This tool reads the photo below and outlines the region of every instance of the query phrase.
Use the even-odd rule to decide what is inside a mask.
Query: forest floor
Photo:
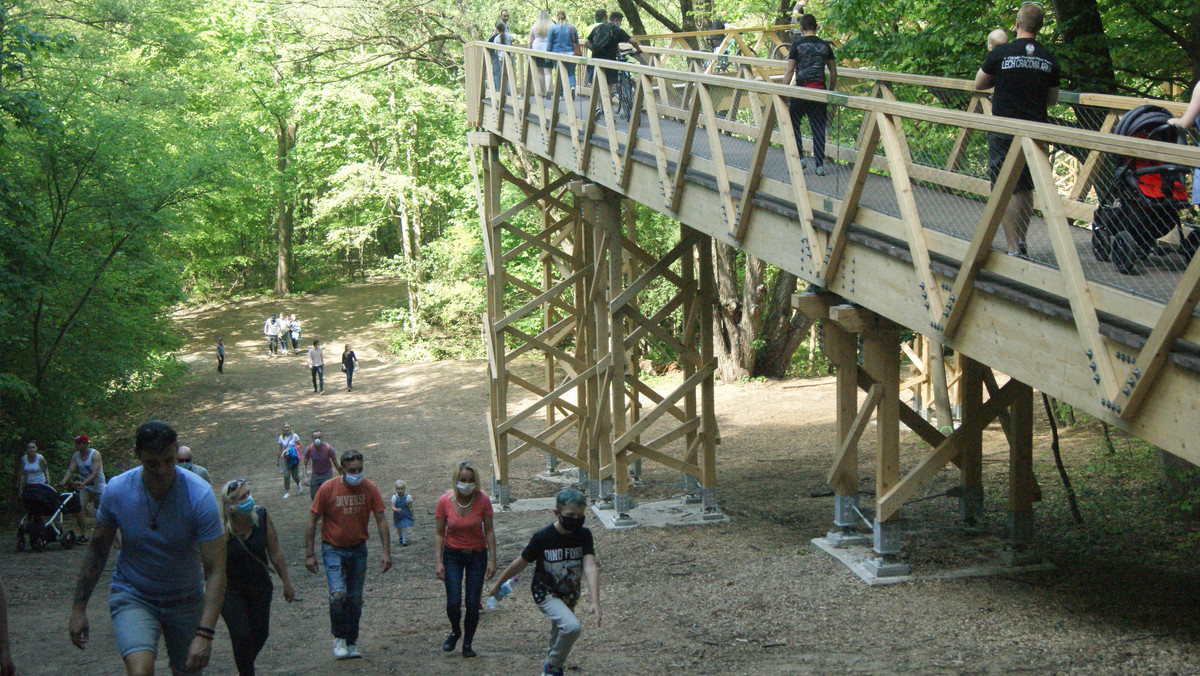
[[[719,448],[719,501],[730,524],[608,531],[590,518],[601,566],[604,625],[581,611],[584,630],[567,664],[576,673],[638,674],[885,673],[1195,673],[1200,662],[1200,592],[1194,560],[1176,552],[1191,532],[1166,522],[1152,484],[1120,462],[1136,450],[1121,439],[1115,459],[1099,450],[1099,427],[1085,423],[1064,432],[1063,450],[1080,494],[1085,525],[1071,522],[1050,457],[1048,424],[1038,408],[1036,471],[1046,497],[1037,511],[1037,549],[1057,568],[1048,572],[950,580],[933,577],[937,572],[989,559],[1005,521],[1006,449],[996,425],[986,432],[986,535],[970,537],[956,529],[957,502],[947,497],[906,506],[905,554],[918,578],[905,584],[871,588],[809,543],[830,527],[832,497],[816,497],[833,451],[833,384],[827,379],[717,386],[716,393],[722,444]],[[388,361],[375,316],[402,296],[395,284],[369,283],[281,301],[248,301],[188,309],[178,313],[189,371],[183,383],[144,413],[171,422],[217,482],[245,476],[276,522],[299,598],[285,605],[277,587],[270,638],[257,663],[262,674],[538,674],[548,627],[524,588],[482,619],[472,661],[439,650],[447,629],[443,588],[432,572],[433,506],[449,485],[452,466],[465,457],[488,472],[483,416],[488,404],[485,366],[481,361],[399,364]],[[317,426],[336,450],[364,450],[367,475],[389,496],[394,479],[404,478],[414,498],[417,523],[410,547],[393,546],[394,570],[378,573],[378,542],[373,534],[360,644],[365,659],[335,663],[331,654],[324,576],[304,571],[302,537],[309,501],[304,489],[286,501],[273,462],[276,436],[285,420],[304,438]],[[92,642],[82,653],[70,645],[66,629],[72,587],[85,552],[52,547],[39,555],[0,551],[18,674],[123,674],[104,600],[116,552],[90,606]],[[318,337],[327,343],[327,361],[336,365],[343,343],[352,343],[362,363],[351,394],[335,365],[326,375],[326,396],[313,396],[304,355],[268,358],[260,328],[265,316],[281,309],[301,315],[307,343]],[[495,516],[502,567],[518,554],[530,534],[553,519],[546,512],[514,512]],[[530,453],[514,467],[513,497],[552,496],[559,486],[538,478],[543,458]],[[641,500],[679,493],[679,474],[648,465]],[[209,674],[234,674],[228,636],[220,625]],[[109,476],[131,462],[126,448],[104,448]],[[905,433],[902,463],[910,468],[927,448]],[[223,335],[229,354],[225,375],[217,375],[212,345]],[[946,469],[922,493],[929,496],[956,484],[956,475]],[[862,448],[873,449],[874,431],[868,429]],[[866,450],[861,467],[870,474],[872,454]]]

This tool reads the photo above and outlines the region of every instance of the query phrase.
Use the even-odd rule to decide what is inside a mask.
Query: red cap
[[[78,434],[74,439],[75,443],[83,442],[84,443],[88,443],[89,439],[87,435],[83,434]]]

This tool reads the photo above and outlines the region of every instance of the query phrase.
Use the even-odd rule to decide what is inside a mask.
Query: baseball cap
[[[78,434],[74,439],[75,443],[81,443],[79,442],[88,443],[90,441],[88,436],[84,434]]]

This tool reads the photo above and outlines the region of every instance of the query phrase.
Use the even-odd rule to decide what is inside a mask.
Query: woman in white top
[[[47,464],[43,456],[39,454],[36,440],[30,440],[27,445],[25,455],[21,456],[18,473],[19,481],[19,492],[23,492],[27,486],[38,483],[47,484],[48,471]]]
[[[548,11],[544,9],[539,12],[537,20],[531,29],[529,36],[529,49],[549,51],[549,31],[554,24]],[[550,92],[551,80],[551,70],[555,62],[551,60],[538,57],[533,57],[541,78],[543,94],[548,96]]]

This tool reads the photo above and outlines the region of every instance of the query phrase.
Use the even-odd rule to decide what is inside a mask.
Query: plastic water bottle
[[[499,589],[497,594],[490,596],[485,600],[485,604],[488,610],[495,610],[502,599],[508,596],[513,590],[516,582],[516,578],[511,578],[502,584]]]

